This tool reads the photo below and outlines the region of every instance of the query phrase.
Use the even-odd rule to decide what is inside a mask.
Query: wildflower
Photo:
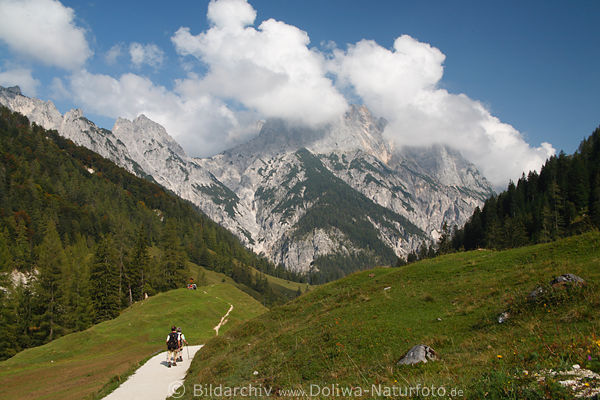
[[[588,357],[588,361],[591,361],[592,359],[591,355],[588,355],[587,359]]]
[[[498,360],[499,359],[502,359],[504,357],[501,355],[497,355]]]
[[[596,340],[595,342],[600,348],[600,339],[598,340]]]

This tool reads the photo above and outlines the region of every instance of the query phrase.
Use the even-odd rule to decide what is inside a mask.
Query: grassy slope
[[[308,387],[310,383],[370,386],[374,383],[406,386],[420,384],[462,388],[472,398],[482,397],[486,391],[506,397],[524,380],[510,378],[517,371],[562,367],[574,363],[584,364],[588,354],[598,358],[598,346],[595,342],[600,334],[598,311],[600,307],[600,233],[591,233],[553,243],[499,252],[483,250],[449,255],[399,268],[382,268],[358,273],[315,289],[293,301],[231,330],[225,335],[212,339],[196,357],[186,380],[188,399],[193,384],[262,385],[278,388]],[[570,302],[528,305],[525,298],[537,285],[547,282],[555,276],[569,272],[584,277],[589,285],[578,292]],[[441,361],[418,366],[396,366],[396,362],[413,346],[421,343],[431,345],[441,357]],[[498,315],[510,306],[521,311],[502,326],[495,321]]]
[[[306,283],[303,283],[291,281],[281,278],[266,274],[262,274],[267,278],[267,280],[274,291],[287,297],[294,297],[299,289],[300,289],[302,293],[311,290],[312,286]],[[250,266],[251,271],[255,274],[261,273],[259,271],[251,267]]]
[[[180,289],[160,294],[138,303],[127,309],[116,319],[99,324],[85,331],[67,335],[43,346],[25,350],[9,360],[0,363],[0,399],[75,399],[90,398],[112,379],[124,373],[153,353],[165,348],[165,338],[172,324],[182,327],[190,344],[202,344],[216,333],[212,329],[233,303],[234,309],[220,332],[225,332],[237,322],[244,321],[263,313],[266,309],[255,300],[228,283],[217,283],[204,287],[200,287],[195,291]]]

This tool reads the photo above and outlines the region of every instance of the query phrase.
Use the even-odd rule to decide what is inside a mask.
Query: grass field
[[[210,340],[194,360],[186,381],[186,398],[191,399],[194,385],[263,386],[276,390],[295,389],[310,390],[310,384],[370,388],[372,384],[394,387],[435,386],[464,391],[465,398],[569,398],[570,394],[548,379],[541,384],[533,376],[547,368],[562,369],[576,363],[598,371],[600,351],[600,234],[595,232],[552,243],[499,252],[484,250],[448,255],[396,268],[383,268],[357,273],[338,281],[315,288],[301,297],[230,330],[226,334]],[[538,286],[563,273],[574,273],[588,281],[583,289],[561,290],[534,303],[527,302],[527,295]],[[412,346],[423,343],[433,347],[440,357],[439,361],[413,366],[397,366],[397,362]],[[498,314],[511,309],[512,316],[504,325],[497,322]]]
[[[87,330],[62,337],[46,345],[26,350],[9,359],[0,363],[0,399],[92,399],[106,385],[117,386],[123,375],[131,371],[139,363],[154,353],[165,349],[165,340],[171,325],[181,326],[190,344],[201,344],[215,336],[214,328],[233,303],[234,308],[229,317],[229,322],[221,328],[220,335],[238,323],[253,318],[267,310],[258,302],[229,283],[215,283],[223,278],[210,274],[210,286],[200,287],[196,291],[181,289],[159,294],[141,302],[136,303],[122,312],[118,318],[97,325]]]

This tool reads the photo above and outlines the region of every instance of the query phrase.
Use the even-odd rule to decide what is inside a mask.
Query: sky
[[[549,156],[561,150],[570,153],[600,124],[600,30],[596,27],[600,12],[599,1],[486,1],[228,0],[116,1],[0,0],[0,86],[19,85],[25,95],[54,101],[61,113],[78,107],[98,125],[110,129],[118,116],[132,119],[142,113],[164,126],[191,156],[210,156],[257,135],[257,120],[277,118],[318,127],[341,117],[349,104],[364,104],[376,115],[389,120],[384,134],[398,146],[444,144],[458,148],[498,189],[531,169],[538,169]]]

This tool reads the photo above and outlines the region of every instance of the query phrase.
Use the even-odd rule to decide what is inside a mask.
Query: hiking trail
[[[213,328],[215,330],[216,334],[216,336],[218,336],[219,330],[222,326],[223,325],[227,322],[227,318],[232,310],[233,310],[234,306],[231,304],[229,309],[226,314],[222,317],[218,325]]]
[[[166,351],[158,354],[150,359],[116,389],[102,400],[163,400],[173,394],[178,387],[182,385],[187,371],[195,354],[204,345],[195,345],[184,348],[183,357],[183,361],[170,368],[167,367],[167,356]]]

